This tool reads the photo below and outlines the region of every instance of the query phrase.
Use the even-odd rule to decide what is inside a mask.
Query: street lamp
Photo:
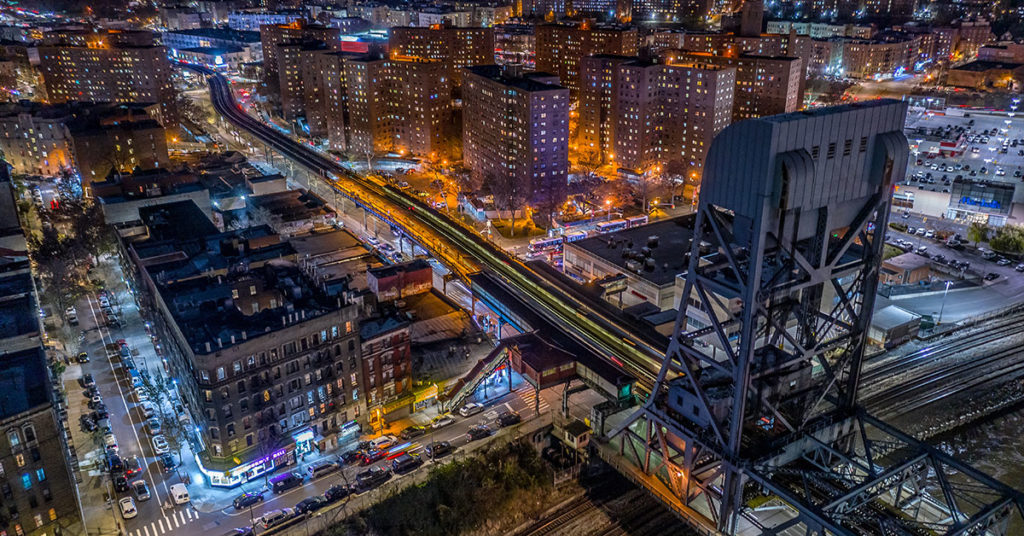
[[[945,282],[945,287],[941,304],[940,308],[939,317],[936,326],[941,325],[941,322],[944,309],[945,300],[948,293],[949,288],[952,282],[950,279]]]
[[[606,220],[610,220],[611,202],[610,198],[605,200],[606,212]]]

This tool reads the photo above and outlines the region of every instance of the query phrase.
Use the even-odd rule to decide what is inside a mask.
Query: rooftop
[[[371,269],[370,272],[375,278],[384,278],[394,276],[401,272],[408,272],[422,270],[432,270],[430,265],[425,259],[416,259],[405,263],[387,265]]]
[[[183,49],[180,51],[190,53],[211,55],[212,56],[230,54],[237,54],[245,52],[241,47],[233,46],[229,46],[227,47],[195,47]]]
[[[975,72],[983,72],[991,70],[1015,70],[1024,67],[1024,64],[979,60],[955,67],[951,67],[952,70]]]
[[[191,29],[175,30],[167,32],[168,33],[228,40],[251,43],[260,43],[260,33],[257,31],[252,31],[236,30],[224,28],[199,28],[197,29]]]
[[[509,76],[501,66],[495,65],[480,65],[482,66],[467,67],[466,70],[481,77],[487,78],[511,87],[515,87],[527,91],[548,91],[567,90],[561,85],[546,83],[537,79],[541,78],[557,78],[556,75],[540,72],[533,72],[527,73],[521,76]]]
[[[360,321],[360,337],[362,341],[366,341],[384,334],[393,331],[409,326],[409,321],[396,315],[387,316]]]
[[[888,330],[919,320],[921,316],[894,305],[890,305],[874,312],[871,321],[871,325],[876,328],[884,330]]]
[[[260,209],[265,211],[275,218],[285,223],[308,220],[315,217],[325,215],[329,213],[326,203],[323,199],[310,192],[302,189],[298,190],[287,190],[249,198],[248,203],[250,211]]]
[[[0,362],[0,419],[5,419],[25,412],[41,405],[49,403],[48,392],[51,387],[49,383],[49,376],[45,368],[45,356],[42,347],[34,347],[28,349],[4,355]]]
[[[191,200],[184,200],[171,203],[139,208],[140,218],[147,227],[151,238],[150,242],[164,240],[184,240],[216,233],[217,229],[197,205]]]
[[[579,249],[585,251],[621,268],[623,272],[629,273],[647,280],[659,286],[673,285],[677,274],[687,271],[687,253],[689,252],[695,219],[694,215],[687,215],[598,236],[566,244],[566,248]],[[640,272],[630,269],[627,264],[639,263],[641,267]]]
[[[38,315],[38,308],[34,296],[31,275],[27,272],[0,277],[0,339],[5,339],[38,333],[40,329]]]
[[[284,257],[279,257],[249,268],[249,258],[235,258],[230,270],[224,275],[206,275],[195,273],[193,278],[157,284],[160,293],[181,332],[194,352],[198,354],[205,354],[340,310],[344,305],[342,300],[320,292],[294,262]],[[159,272],[153,276],[159,282]]]
[[[930,266],[930,260],[913,252],[909,252],[891,258],[883,262],[886,266],[893,268],[906,271],[912,271],[924,267]]]

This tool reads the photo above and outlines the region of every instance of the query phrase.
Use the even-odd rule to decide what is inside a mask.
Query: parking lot
[[[1017,119],[1011,120],[1003,116],[971,115],[971,117],[931,116],[925,115],[908,128],[907,134],[912,147],[918,147],[912,153],[905,183],[927,191],[949,193],[953,181],[957,179],[981,180],[1019,184],[1024,182],[1024,121]],[[966,141],[961,152],[953,156],[944,156],[927,150],[926,138],[922,132],[953,140],[963,131]]]

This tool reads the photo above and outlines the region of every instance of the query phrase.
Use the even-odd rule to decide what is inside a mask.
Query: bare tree
[[[526,197],[528,190],[518,176],[509,173],[497,174],[491,174],[487,175],[487,181],[494,196],[496,207],[500,210],[508,210],[511,214],[511,227],[510,236],[514,236],[515,230],[516,212],[526,206]]]

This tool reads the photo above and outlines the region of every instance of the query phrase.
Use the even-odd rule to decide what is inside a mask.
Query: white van
[[[186,487],[184,484],[179,483],[169,486],[170,494],[175,504],[185,504],[190,502],[190,497]]]

